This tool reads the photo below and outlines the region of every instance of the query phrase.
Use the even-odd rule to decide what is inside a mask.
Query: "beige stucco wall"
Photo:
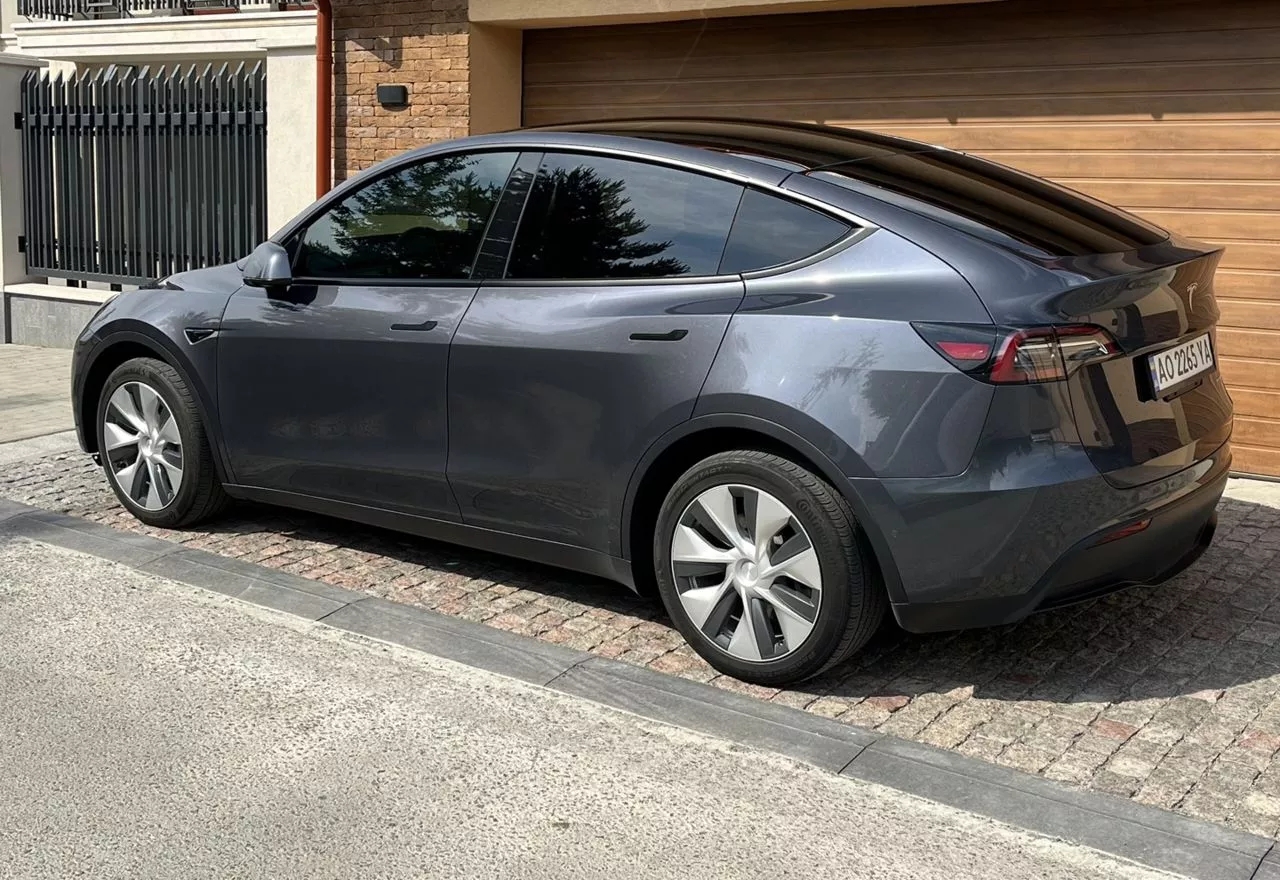
[[[272,234],[313,202],[316,196],[316,118],[315,113],[316,63],[313,44],[307,45],[266,46],[266,84],[268,113],[267,134],[267,231]]]
[[[84,63],[111,63],[158,64],[184,60],[264,57],[268,45],[286,45],[311,46],[314,53],[315,13],[309,10],[293,12],[253,12],[221,15],[137,17],[96,21],[23,21],[12,26],[16,41],[13,49],[26,55]]]
[[[993,2],[993,0],[607,0],[470,0],[470,20],[475,23],[527,28],[606,24],[711,17],[849,10],[884,7],[942,5],[970,2]]]
[[[11,125],[0,126],[0,282],[5,285],[26,280],[25,257],[18,250],[18,237],[22,234],[24,207],[20,132]],[[30,70],[43,66],[41,61],[0,52],[0,118],[11,120],[20,109],[20,82]]]
[[[11,33],[11,28],[18,22],[25,20],[18,15],[18,0],[0,0],[0,34],[7,34]]]
[[[495,26],[479,25],[473,22],[470,27],[469,48],[469,63],[472,73],[470,81],[470,133],[483,134],[515,128],[520,126],[522,70],[522,32],[518,29]]]

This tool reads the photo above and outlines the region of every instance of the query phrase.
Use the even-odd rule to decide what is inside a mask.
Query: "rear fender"
[[[670,430],[648,449],[634,470],[625,494],[620,536],[621,556],[629,560],[634,558],[630,537],[637,496],[644,477],[664,453],[700,434],[725,429],[754,433],[791,452],[803,464],[811,466],[844,497],[849,504],[873,551],[892,601],[906,601],[888,542],[872,510],[891,506],[891,500],[875,480],[851,480],[836,462],[853,463],[856,472],[865,472],[865,466],[857,464],[857,455],[850,450],[833,448],[841,442],[825,431],[828,445],[821,447],[805,437],[821,437],[823,433],[818,425],[801,412],[774,412],[782,421],[734,412],[704,412]]]

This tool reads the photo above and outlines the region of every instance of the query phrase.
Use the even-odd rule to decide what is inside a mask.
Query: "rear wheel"
[[[122,504],[137,518],[148,525],[171,528],[193,525],[221,511],[229,501],[217,477],[212,452],[195,399],[179,373],[172,366],[153,358],[136,358],[116,367],[102,388],[97,414],[98,450],[109,483]]]
[[[654,550],[657,581],[666,609],[692,647],[718,670],[746,681],[775,686],[808,678],[847,659],[871,637],[884,618],[886,599],[873,562],[846,502],[824,480],[785,458],[759,451],[733,451],[709,457],[685,473],[670,490],[659,514]]]

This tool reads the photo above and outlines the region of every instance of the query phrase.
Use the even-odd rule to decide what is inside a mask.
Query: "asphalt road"
[[[0,538],[0,877],[597,877],[1072,878],[1151,878],[1167,876],[886,789],[849,780],[462,666],[356,639],[98,560],[24,540]]]

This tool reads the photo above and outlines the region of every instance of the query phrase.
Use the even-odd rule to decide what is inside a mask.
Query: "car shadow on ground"
[[[888,712],[921,698],[950,702],[969,696],[997,700],[1103,704],[1201,694],[1267,678],[1280,672],[1280,567],[1273,564],[1280,545],[1280,509],[1237,499],[1223,499],[1215,542],[1192,568],[1161,586],[1132,588],[1101,599],[1036,615],[1016,625],[933,635],[908,635],[889,621],[862,652],[833,670],[784,692],[718,679],[717,684],[802,707],[826,700],[832,715],[868,697]],[[203,529],[179,532],[145,528],[120,507],[95,466],[80,457],[54,456],[0,482],[0,495],[332,583],[704,681],[717,677],[684,643],[657,602],[600,579],[340,520],[255,504],[239,504]]]
[[[1016,625],[931,635],[912,635],[888,620],[868,646],[850,661],[794,689],[801,694],[852,701],[875,696],[892,702],[971,688],[973,696],[1001,700],[1108,703],[1220,691],[1242,682],[1280,673],[1280,571],[1270,565],[1277,547],[1258,538],[1280,519],[1280,509],[1225,498],[1219,511],[1221,524],[1214,544],[1192,568],[1162,585],[1132,588],[1082,604],[1035,615]],[[457,613],[456,584],[510,590],[539,607],[538,596],[556,600],[557,625],[587,610],[601,620],[606,611],[620,628],[642,626],[643,637],[624,642],[627,651],[592,649],[642,663],[683,645],[658,601],[597,578],[323,517],[244,503],[208,531],[248,539],[285,535],[284,552],[250,551],[245,558],[391,598]],[[345,568],[308,568],[309,563],[346,553],[357,561]],[[690,677],[711,678],[715,673],[698,663],[686,670]],[[556,627],[539,631],[534,627],[526,632],[557,642]],[[431,601],[444,580],[445,599]]]

